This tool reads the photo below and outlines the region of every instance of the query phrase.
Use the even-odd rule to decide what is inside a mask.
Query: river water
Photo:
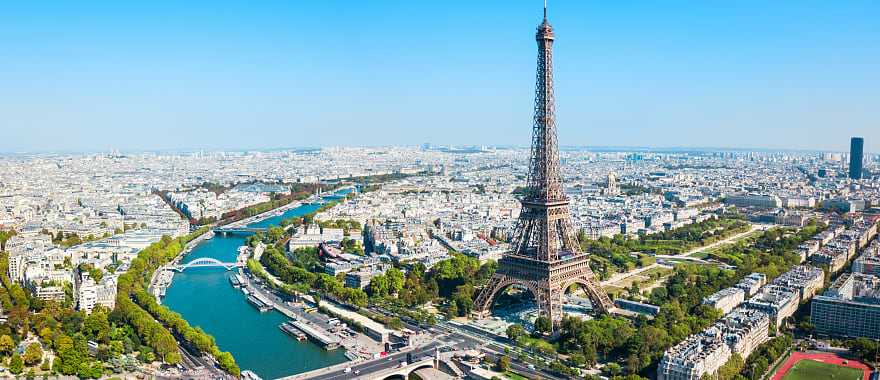
[[[215,338],[221,350],[231,352],[242,370],[249,369],[265,379],[275,378],[300,373],[346,361],[343,350],[327,351],[308,340],[300,342],[282,332],[278,326],[288,318],[274,310],[262,314],[248,303],[241,291],[232,287],[228,278],[235,273],[219,268],[191,268],[181,273],[177,273],[162,302],[173,310],[181,314],[191,325],[200,327]],[[200,257],[212,257],[224,262],[235,262],[237,254],[237,248],[244,244],[245,238],[240,236],[217,236],[200,244],[182,259],[184,263]],[[306,214],[314,211],[320,206],[305,204],[299,207],[288,210],[283,214],[250,224],[249,227],[266,227],[277,224],[283,219]]]

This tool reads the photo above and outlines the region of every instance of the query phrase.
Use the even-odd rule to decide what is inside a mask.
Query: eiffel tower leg
[[[553,323],[554,329],[555,331],[560,326],[564,314],[563,311],[563,297],[564,289],[556,289],[550,288],[551,308],[551,314],[550,318]]]
[[[550,319],[553,323],[554,329],[559,325],[563,317],[562,302],[562,291],[560,290],[545,287],[537,291],[535,296],[537,305],[541,315]]]
[[[553,311],[552,298],[549,289],[545,288],[540,288],[533,291],[537,308],[540,316],[543,316],[551,319],[552,321],[553,315]]]
[[[491,307],[497,292],[503,288],[508,280],[506,276],[496,272],[490,279],[480,292],[474,302],[474,309],[473,316],[480,318],[487,318],[491,312]]]
[[[584,275],[571,282],[567,283],[563,289],[563,293],[569,286],[575,284],[579,285],[586,294],[593,306],[594,312],[601,314],[610,312],[615,308],[613,302],[604,290],[592,275]]]
[[[593,276],[587,276],[582,280],[585,286],[585,290],[593,304],[593,307],[595,311],[606,314],[610,312],[615,308],[613,302],[604,290],[595,279]]]

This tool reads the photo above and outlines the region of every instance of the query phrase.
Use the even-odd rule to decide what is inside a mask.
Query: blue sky
[[[533,33],[541,17],[541,0],[352,1],[348,0],[289,1],[12,1],[0,2],[0,152],[63,150],[245,149],[335,145],[448,144],[529,144],[536,50]],[[563,144],[596,146],[733,147],[846,150],[851,135],[865,136],[867,151],[880,152],[880,1],[612,1],[550,0],[550,17],[558,37],[555,51],[559,134]]]

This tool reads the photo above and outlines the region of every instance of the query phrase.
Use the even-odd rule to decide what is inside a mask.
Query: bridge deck
[[[191,261],[187,263],[169,266],[167,268],[172,270],[181,271],[190,268],[202,268],[213,267],[224,268],[227,270],[231,270],[231,269],[244,266],[244,264],[240,262],[222,262],[218,260],[211,258],[199,258]]]

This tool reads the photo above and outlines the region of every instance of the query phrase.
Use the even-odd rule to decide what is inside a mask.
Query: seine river
[[[282,332],[278,326],[288,318],[274,310],[262,314],[249,304],[241,291],[233,288],[227,278],[234,274],[219,268],[192,268],[175,275],[172,285],[168,289],[162,303],[179,313],[193,326],[199,326],[214,337],[222,350],[231,352],[242,370],[249,369],[265,379],[270,379],[300,373],[346,361],[343,350],[327,351],[308,341],[300,342]],[[185,262],[202,257],[212,257],[224,262],[235,262],[238,247],[244,244],[244,238],[237,236],[223,237],[218,235],[194,248],[181,262]],[[276,216],[248,225],[252,227],[265,227],[279,223],[282,219],[306,214],[317,209],[317,205],[306,204],[286,211],[282,216]]]

